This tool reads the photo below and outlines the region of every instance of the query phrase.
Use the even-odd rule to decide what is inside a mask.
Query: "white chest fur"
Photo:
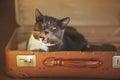
[[[48,51],[48,46],[45,45],[40,41],[34,38],[33,33],[32,33],[29,39],[28,43],[27,50],[41,50]]]

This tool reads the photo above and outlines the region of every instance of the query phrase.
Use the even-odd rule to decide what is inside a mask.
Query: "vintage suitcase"
[[[16,20],[20,27],[16,29],[6,47],[6,70],[7,74],[13,77],[22,77],[20,78],[29,77],[71,77],[92,78],[120,78],[120,1],[118,0],[34,0],[36,1],[30,0],[15,0]],[[75,27],[79,32],[83,34],[90,44],[93,44],[100,45],[104,43],[109,43],[115,45],[117,49],[117,51],[94,51],[90,52],[72,51],[64,51],[48,52],[26,51],[25,49],[25,45],[30,35],[30,33],[35,22],[35,18],[34,13],[36,8],[39,8],[41,12],[47,15],[52,16],[59,18],[62,18],[67,16],[71,17],[71,21],[69,25]]]

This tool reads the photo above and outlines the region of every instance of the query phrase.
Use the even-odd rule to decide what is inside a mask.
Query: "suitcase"
[[[117,79],[120,78],[120,1],[118,0],[34,0],[36,1],[30,0],[15,0],[15,5],[16,21],[20,27],[15,30],[5,49],[6,59],[6,71],[9,76],[22,78],[35,77],[70,77],[91,78],[113,78]],[[93,44],[100,45],[104,43],[109,43],[115,45],[118,51],[67,51],[45,52],[31,51],[27,51],[25,48],[26,43],[29,37],[32,30],[32,26],[34,26],[35,22],[35,18],[34,13],[36,8],[39,8],[41,12],[47,15],[52,16],[59,18],[67,17],[67,16],[71,17],[71,21],[69,25],[74,27],[75,28],[81,33],[83,34],[90,44]]]

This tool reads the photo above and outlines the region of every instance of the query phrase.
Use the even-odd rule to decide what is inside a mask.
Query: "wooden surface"
[[[15,28],[18,27],[15,21],[14,5],[14,0],[0,0],[0,80],[65,80],[63,79],[68,80],[74,80],[72,79],[77,80],[94,80],[92,79],[86,79],[74,78],[70,79],[72,78],[36,78],[22,79],[17,78],[17,79],[9,77],[5,72],[5,56],[4,51],[5,47],[9,40]],[[106,80],[104,79],[94,79],[97,80]],[[109,78],[108,80],[110,80]]]

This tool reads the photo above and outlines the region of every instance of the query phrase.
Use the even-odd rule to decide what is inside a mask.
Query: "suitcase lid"
[[[30,0],[15,0],[16,19],[16,20],[19,25],[34,25],[35,21],[35,9],[38,8],[43,14],[59,18],[61,19],[61,18],[69,16],[71,19],[71,20],[70,24],[75,25],[103,25],[112,26],[110,25],[119,26],[120,24],[120,1],[118,0],[34,0],[36,1]]]

